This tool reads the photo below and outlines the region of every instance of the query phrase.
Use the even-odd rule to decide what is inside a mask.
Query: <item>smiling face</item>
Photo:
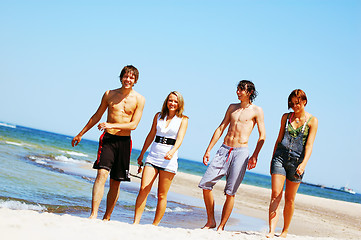
[[[167,105],[169,112],[174,111],[176,111],[178,108],[178,97],[174,94],[170,94],[167,102]]]
[[[250,94],[246,89],[246,88],[237,87],[237,89],[236,93],[238,97],[239,100],[242,101],[248,101],[249,99]]]
[[[125,73],[121,79],[122,87],[127,88],[132,88],[134,86],[136,79],[135,74],[134,76],[133,72],[128,72],[126,73]]]

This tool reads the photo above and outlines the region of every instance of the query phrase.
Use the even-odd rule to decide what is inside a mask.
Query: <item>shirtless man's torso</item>
[[[252,100],[256,97],[254,83],[244,80],[238,84],[237,93],[238,99],[242,102],[235,104],[231,104],[227,110],[224,118],[219,126],[215,131],[203,157],[203,164],[208,165],[211,150],[222,135],[227,126],[228,130],[221,147],[218,151],[215,158],[208,167],[207,170],[198,186],[203,189],[203,195],[207,213],[207,222],[203,228],[216,228],[216,222],[214,216],[214,202],[212,192],[213,187],[225,174],[227,177],[227,182],[225,190],[226,200],[223,209],[221,222],[217,229],[218,231],[222,231],[232,211],[233,207],[235,194],[245,174],[246,168],[251,169],[256,166],[258,155],[264,143],[265,137],[265,129],[263,112],[262,108],[252,104]],[[248,146],[249,136],[257,123],[259,136],[256,147],[251,157],[249,157]]]
[[[92,197],[92,208],[90,218],[97,218],[98,209],[103,196],[105,183],[110,172],[110,186],[107,198],[107,207],[104,215],[103,220],[109,220],[112,212],[118,199],[120,181],[129,181],[128,175],[131,146],[131,142],[130,135],[132,130],[135,130],[140,121],[145,103],[145,98],[133,89],[134,84],[138,81],[139,71],[133,65],[128,65],[123,68],[120,75],[121,84],[121,88],[106,91],[103,96],[100,105],[94,115],[90,118],[88,122],[78,135],[73,138],[72,143],[73,147],[78,145],[81,140],[83,135],[95,125],[99,122],[106,110],[108,110],[107,117],[107,122],[98,123],[98,129],[105,132],[101,137],[98,152],[98,157],[93,167],[97,170],[97,176],[93,186]]]

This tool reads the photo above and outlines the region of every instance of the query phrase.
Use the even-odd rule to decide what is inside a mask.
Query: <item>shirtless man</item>
[[[130,139],[131,130],[135,130],[141,118],[145,102],[145,98],[138,93],[132,88],[139,78],[139,72],[134,66],[128,65],[123,68],[120,74],[121,88],[106,91],[103,96],[99,107],[95,113],[78,135],[73,138],[72,143],[72,147],[77,146],[84,134],[99,122],[104,113],[108,108],[107,122],[98,124],[98,129],[105,132],[100,136],[97,158],[92,168],[97,169],[97,174],[92,193],[92,208],[90,218],[92,219],[97,218],[98,210],[101,201],[103,197],[105,183],[110,172],[110,186],[107,197],[107,202],[106,211],[102,220],[109,220],[119,196],[119,187],[121,181],[130,181],[128,174],[129,170],[131,146],[131,137]]]
[[[253,83],[247,80],[243,80],[238,83],[237,92],[238,99],[242,102],[235,104],[231,104],[228,108],[223,120],[219,126],[215,131],[203,157],[203,162],[207,167],[211,150],[222,135],[225,129],[229,126],[227,134],[224,139],[223,144],[217,152],[200,182],[199,187],[203,189],[203,196],[207,213],[207,222],[203,228],[208,229],[217,227],[214,215],[214,200],[212,192],[213,187],[222,177],[226,175],[226,185],[224,191],[226,196],[226,200],[223,207],[221,221],[216,231],[223,231],[231,213],[234,205],[234,197],[242,181],[247,168],[250,170],[256,166],[258,155],[265,141],[265,129],[263,112],[262,108],[258,107],[252,103],[257,94]],[[249,159],[248,143],[249,137],[255,125],[257,124],[259,135],[258,141],[255,150]]]

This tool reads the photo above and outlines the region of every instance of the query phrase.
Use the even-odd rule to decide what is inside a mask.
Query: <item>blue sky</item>
[[[301,88],[306,92],[309,100],[306,110],[319,119],[319,128],[311,158],[306,169],[304,181],[336,187],[347,185],[361,193],[359,171],[361,167],[360,140],[360,120],[361,54],[361,1],[331,1],[315,0],[295,1],[260,1],[44,1],[13,1],[1,0],[0,5],[0,54],[0,121],[66,134],[73,136],[77,134],[96,110],[105,90],[119,88],[119,72],[124,65],[132,64],[140,70],[140,78],[134,89],[146,97],[146,104],[141,122],[132,135],[134,148],[140,149],[149,130],[153,116],[161,107],[163,100],[170,91],[176,90],[181,92],[185,99],[185,114],[189,116],[189,127],[180,152],[180,157],[200,161],[214,131],[221,121],[229,104],[237,102],[236,89],[239,80],[248,79],[254,82],[259,93],[254,103],[264,109],[267,135],[255,172],[268,174],[270,159],[280,126],[281,115],[287,111],[287,98],[292,89]],[[95,128],[86,134],[85,138],[97,140],[101,133]],[[257,131],[253,131],[248,147],[253,151],[257,138]],[[222,142],[223,136],[212,152],[212,156]]]

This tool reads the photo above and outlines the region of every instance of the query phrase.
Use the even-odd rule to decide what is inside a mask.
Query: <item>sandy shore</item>
[[[136,239],[155,239],[159,240],[172,238],[172,240],[179,239],[242,239],[246,240],[265,239],[266,228],[260,231],[226,231],[219,233],[213,230],[189,229],[157,227],[150,225],[133,225],[116,221],[104,222],[100,220],[94,220],[66,215],[59,215],[48,213],[40,213],[28,210],[13,210],[2,208],[0,212],[0,239],[63,239],[125,239],[129,238]],[[361,204],[350,203],[298,194],[296,201],[296,208],[288,239],[361,239]],[[241,214],[262,219],[267,223],[268,219],[268,209],[270,190],[242,184],[237,194],[234,211]],[[178,173],[171,187],[172,192],[202,199],[202,191],[197,187],[200,177],[182,173]],[[222,206],[224,199],[223,190],[224,182],[220,182],[215,186],[214,193],[217,206]],[[139,182],[138,178],[133,177],[132,181]],[[135,173],[136,169],[132,167],[131,172]],[[280,229],[282,226],[282,219],[280,219]]]

